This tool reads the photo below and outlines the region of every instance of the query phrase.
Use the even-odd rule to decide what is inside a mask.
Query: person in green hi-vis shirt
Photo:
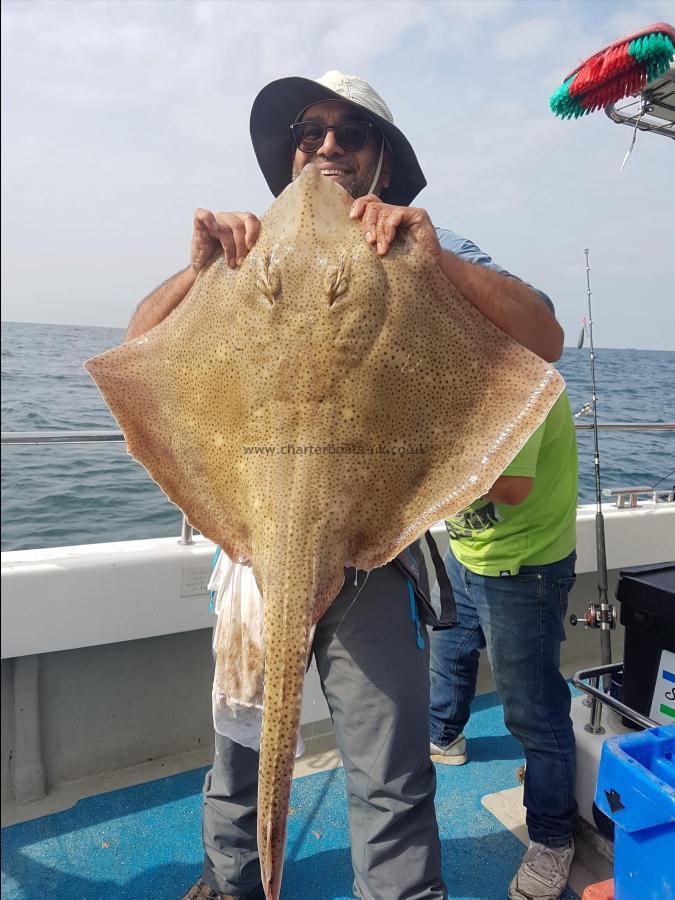
[[[445,563],[457,604],[458,626],[448,630],[430,631],[431,653],[430,741],[434,761],[454,765],[467,762],[467,747],[463,732],[475,693],[480,649],[485,646],[503,706],[506,725],[523,746],[526,760],[524,795],[530,846],[508,890],[510,900],[556,900],[565,888],[574,851],[573,835],[577,811],[574,794],[575,744],[570,714],[571,693],[559,669],[568,594],[575,580],[578,465],[575,432],[569,400],[564,391],[544,421],[485,496],[446,522],[451,544]]]

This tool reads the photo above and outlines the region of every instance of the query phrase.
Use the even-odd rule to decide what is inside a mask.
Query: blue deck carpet
[[[199,769],[86,799],[66,811],[3,829],[2,898],[8,900],[178,900],[199,875],[201,867],[201,790],[206,769]],[[466,733],[470,760],[464,767],[438,766],[437,809],[442,841],[443,873],[451,898],[504,899],[509,881],[523,854],[523,847],[480,803],[481,796],[517,785],[516,768],[523,762],[519,746],[503,726],[502,710],[495,693],[477,697]],[[339,769],[294,780],[282,894],[283,900],[350,900],[352,880],[343,769]],[[562,900],[573,900],[578,896],[568,889]]]

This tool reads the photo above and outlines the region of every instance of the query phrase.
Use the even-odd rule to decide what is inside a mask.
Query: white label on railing
[[[182,573],[181,596],[184,597],[203,595],[207,595],[207,587],[211,572],[210,566],[200,566],[198,567],[189,567],[183,568]]]

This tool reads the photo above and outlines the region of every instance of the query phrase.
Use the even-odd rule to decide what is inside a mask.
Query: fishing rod
[[[616,627],[616,608],[608,600],[608,580],[605,535],[604,518],[602,510],[602,499],[597,412],[597,395],[595,373],[595,352],[593,338],[593,326],[590,279],[589,249],[585,249],[588,320],[584,319],[577,345],[578,350],[583,347],[586,332],[589,338],[592,393],[592,403],[583,405],[582,412],[592,411],[593,419],[595,492],[596,498],[596,555],[598,575],[598,602],[590,603],[587,610],[585,621],[587,628],[600,628],[601,666],[612,663],[611,640],[611,630]],[[570,620],[574,626],[577,622],[576,617],[572,616]]]

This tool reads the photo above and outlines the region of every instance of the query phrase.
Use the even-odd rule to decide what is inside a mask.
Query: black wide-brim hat
[[[406,137],[392,122],[371,108],[371,102],[390,115],[388,108],[374,90],[363,79],[332,72],[322,77],[335,83],[338,90],[333,90],[316,81],[300,77],[289,77],[276,80],[265,86],[258,94],[253,104],[250,119],[250,133],[257,161],[274,196],[278,196],[292,180],[292,159],[295,148],[290,127],[304,109],[318,102],[334,99],[349,102],[361,111],[380,129],[393,155],[393,167],[390,184],[380,195],[383,202],[396,205],[409,205],[427,183],[414,151]]]

